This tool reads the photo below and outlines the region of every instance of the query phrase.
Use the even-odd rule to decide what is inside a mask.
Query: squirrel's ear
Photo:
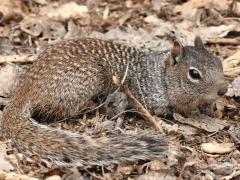
[[[182,56],[184,52],[184,48],[182,44],[177,40],[174,40],[173,48],[171,49],[170,53],[165,62],[165,66],[166,68],[174,65],[178,63],[178,59],[179,59],[178,57]]]
[[[197,47],[203,49],[204,49],[204,45],[201,38],[199,38],[201,37],[197,35],[195,38],[194,43],[195,47]]]

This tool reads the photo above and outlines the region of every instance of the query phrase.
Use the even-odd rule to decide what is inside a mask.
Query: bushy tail
[[[127,134],[113,135],[108,137],[104,137],[96,139],[63,130],[53,128],[39,124],[31,118],[31,113],[27,107],[20,109],[7,107],[4,111],[2,122],[1,124],[4,134],[14,142],[22,153],[29,155],[35,154],[45,159],[48,159],[61,166],[88,165],[107,165],[113,163],[119,163],[125,161],[132,161],[141,159],[143,160],[155,158],[167,151],[167,143],[165,137],[161,135],[153,135],[139,134],[135,135]]]

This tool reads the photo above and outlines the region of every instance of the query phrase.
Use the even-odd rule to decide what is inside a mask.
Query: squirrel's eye
[[[190,69],[189,72],[190,76],[194,79],[200,79],[200,73],[195,69]]]

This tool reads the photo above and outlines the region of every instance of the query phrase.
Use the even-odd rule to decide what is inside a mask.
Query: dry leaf
[[[163,171],[161,172],[149,172],[145,174],[138,177],[137,180],[177,180],[177,177],[171,174],[173,173],[167,171]]]
[[[1,35],[0,36],[0,56],[3,55],[7,55],[12,54],[13,49],[14,47],[9,38],[5,37],[1,37]],[[1,31],[1,28],[0,30]],[[1,34],[1,32],[0,33]]]
[[[236,105],[233,104],[228,101],[227,99],[223,98],[218,98],[220,99],[216,100],[216,106],[217,110],[224,111],[225,108],[232,109],[237,109]]]
[[[201,148],[204,152],[212,154],[224,154],[232,152],[235,148],[234,143],[203,143],[202,145],[201,143]]]
[[[18,84],[19,80],[19,69],[17,65],[10,63],[5,64],[7,65],[1,66],[0,73],[0,96],[3,97],[10,97],[15,90]]]
[[[22,175],[14,173],[7,173],[3,171],[0,171],[0,179],[3,180],[38,180],[37,178],[33,178],[25,175]]]
[[[216,174],[219,175],[223,175],[225,176],[231,174],[234,170],[234,165],[228,162],[223,162],[225,163],[217,164],[212,164],[208,167]]]
[[[0,27],[0,37],[9,37],[9,33],[10,35],[11,28],[7,27],[9,26],[3,26],[5,27]]]
[[[9,172],[15,168],[12,166],[10,162],[5,159],[6,153],[6,147],[7,147],[5,143],[4,142],[0,142],[0,171],[4,171]]]
[[[240,2],[239,1],[235,1],[233,2],[233,6],[232,10],[236,15],[240,16]]]
[[[131,27],[127,27],[125,32],[119,28],[116,28],[111,30],[106,33],[94,32],[90,34],[90,37],[93,38],[108,40],[113,40],[122,44],[131,45],[137,48],[145,47],[146,48],[154,48],[154,50],[161,50],[170,48],[172,46],[171,42],[167,40],[154,37],[153,34],[152,34],[141,28],[140,28],[137,30]]]
[[[185,19],[195,21],[197,17],[196,18],[198,10],[197,7],[194,6],[194,3],[191,3],[194,1],[189,1],[185,3],[184,4],[175,6],[174,11],[175,13],[179,13],[180,12],[181,14]]]
[[[237,146],[239,147],[240,145],[240,126],[236,126],[235,128],[235,126],[231,126],[228,130],[228,132],[231,137],[233,141],[236,145]]]
[[[135,167],[133,164],[120,164],[117,169],[117,172],[123,174],[124,175],[128,175],[132,173],[134,171]]]
[[[69,170],[70,172],[66,174],[65,173],[62,177],[62,179],[67,180],[84,180],[84,179],[82,175],[80,171],[79,173],[79,169],[76,167],[74,167]]]
[[[180,124],[178,130],[179,133],[185,135],[185,136],[189,136],[198,134],[199,130],[196,128],[188,125]]]
[[[240,73],[240,51],[237,51],[235,54],[229,57],[223,61],[223,66],[224,74],[225,76],[234,77],[238,76]]]
[[[184,124],[190,125],[196,127],[200,129],[202,129],[208,132],[216,132],[223,129],[223,128],[227,126],[227,125],[226,121],[209,117],[209,116],[201,114],[200,116],[196,117],[194,117],[186,118],[181,115],[175,112],[173,116],[175,120]]]
[[[1,0],[0,7],[0,15],[1,13],[0,21],[4,20],[8,20],[12,18],[18,14],[24,15],[23,14],[23,12],[21,7],[24,5],[22,4],[21,0]]]
[[[42,5],[46,5],[47,4],[47,0],[32,0],[35,2]]]
[[[235,78],[233,82],[229,85],[228,90],[226,94],[226,96],[233,97],[233,96],[238,97],[240,96],[240,77],[236,77],[238,78]]]
[[[212,38],[225,37],[230,31],[234,31],[237,27],[236,25],[231,24],[229,25],[224,25],[216,26],[200,27],[199,30],[199,34],[202,36],[200,37],[204,37],[205,40]]]
[[[61,177],[57,175],[53,175],[53,176],[48,177],[44,180],[61,180],[62,178]]]
[[[145,19],[144,17],[144,21],[145,21],[154,25],[156,25],[160,24],[160,20],[161,21],[157,16],[158,15],[151,15],[147,16]]]
[[[104,19],[102,20],[107,20],[109,16],[109,6],[106,6],[106,7],[103,12],[102,18]]]
[[[131,18],[133,11],[134,10],[131,10],[127,11],[120,19],[119,17],[117,24],[118,22],[118,26],[122,26],[129,18]]]
[[[223,69],[226,70],[229,68],[233,68],[239,66],[240,64],[240,51],[237,51],[235,54],[229,57],[224,60],[223,61]]]
[[[180,173],[180,177],[182,178],[184,171],[186,168],[191,167],[198,163],[196,160],[190,160],[186,162],[185,162]]]
[[[154,117],[163,128],[166,133],[167,131],[167,134],[178,132],[179,128],[178,124],[173,124],[173,125],[166,123],[167,122],[163,120],[163,119],[156,116],[154,116]]]
[[[204,8],[214,8],[220,11],[224,11],[228,10],[231,4],[231,1],[227,0],[190,0],[180,5],[176,5],[174,9],[174,12],[177,13],[181,12],[182,16],[185,18],[189,19],[194,16],[196,15],[196,13],[197,9]]]
[[[228,100],[225,98],[218,98],[220,99],[216,100],[216,111],[213,113],[213,117],[216,118],[222,118],[224,115],[226,109],[231,110],[235,110],[237,109],[236,105],[232,103]]]
[[[68,22],[67,27],[67,32],[64,36],[64,39],[68,39],[79,38],[80,36],[81,35],[79,26],[76,25],[72,19],[71,18]]]
[[[155,36],[163,37],[166,36],[173,36],[179,40],[184,44],[189,45],[193,44],[194,40],[196,36],[197,35],[201,36],[201,37],[203,41],[207,41],[208,39],[222,37],[226,36],[229,32],[233,31],[237,31],[238,25],[234,24],[215,26],[209,26],[191,27],[187,28],[185,23],[174,24],[174,23],[168,21],[164,21],[161,19],[157,20],[159,21],[155,21],[156,25],[151,34]],[[192,31],[191,32],[191,33],[188,32]]]
[[[33,36],[38,36],[42,33],[43,29],[43,23],[45,23],[46,18],[42,18],[37,16],[27,16],[21,21],[20,26],[21,30]]]
[[[224,75],[227,77],[235,78],[236,77],[239,75],[240,75],[240,66],[238,66],[234,68],[229,68],[224,70]]]
[[[232,173],[228,176],[223,177],[222,179],[227,180],[239,179],[240,175],[240,170],[234,170],[233,173]]]
[[[59,20],[66,20],[70,18],[86,17],[84,16],[88,15],[88,10],[87,6],[79,5],[75,2],[69,2],[64,4],[63,4],[56,8],[52,6],[47,6],[43,8],[41,8],[40,14],[49,18],[51,18]]]
[[[41,39],[51,39],[53,40],[64,36],[66,32],[66,30],[62,23],[55,21],[46,17],[40,16],[36,16],[30,15],[32,16],[27,16],[21,21],[20,26],[21,30],[35,37],[42,35]]]
[[[169,4],[169,2],[167,1],[151,0],[151,2],[153,9],[154,10],[158,12],[159,12],[160,9],[165,6]]]
[[[110,131],[114,129],[114,126],[115,122],[114,121],[106,120],[104,122],[98,123],[97,124],[95,128],[93,133],[95,134],[105,131]]]
[[[156,159],[154,160],[153,160],[150,162],[148,164],[149,169],[153,171],[158,171],[163,169],[167,169],[170,167],[166,167],[168,166],[163,162],[162,163],[161,159]]]

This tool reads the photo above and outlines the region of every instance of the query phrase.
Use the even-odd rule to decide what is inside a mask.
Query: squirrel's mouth
[[[220,96],[217,95],[217,93],[211,93],[213,94],[204,95],[193,98],[186,99],[182,98],[181,100],[175,101],[175,105],[173,105],[174,109],[174,111],[186,116],[189,116],[187,115],[192,113],[191,112],[199,108],[201,105],[206,104],[211,104],[215,102]]]
[[[216,93],[212,93],[207,95],[206,95],[202,97],[202,103],[211,103],[215,101],[219,98],[222,96],[220,96]]]
[[[192,111],[197,109],[200,104],[201,101],[200,98],[191,98],[191,100],[186,98],[182,98],[177,100],[176,100],[174,104],[172,104],[173,110],[173,111],[181,114],[185,116],[188,116]]]

